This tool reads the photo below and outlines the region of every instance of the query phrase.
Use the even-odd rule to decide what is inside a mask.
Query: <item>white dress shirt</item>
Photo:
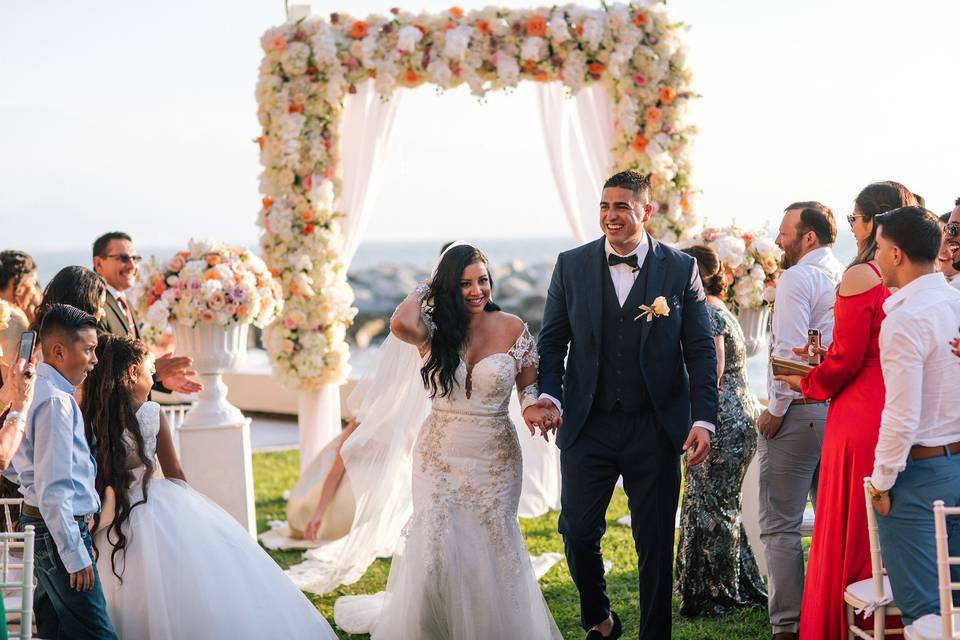
[[[771,355],[803,362],[791,349],[807,344],[809,329],[819,329],[821,336],[821,345],[826,348],[831,344],[834,321],[833,309],[836,297],[836,289],[842,277],[844,267],[835,257],[830,247],[821,247],[804,255],[797,264],[787,269],[780,275],[776,289],[776,298],[773,311],[771,338]],[[772,416],[781,417],[787,412],[792,401],[801,397],[800,393],[792,391],[786,383],[775,381],[771,366],[768,371],[768,410]]]
[[[948,280],[949,284],[954,288],[960,290],[960,274],[957,274]]]
[[[605,247],[606,255],[614,254],[625,258],[635,255],[637,256],[637,271],[627,264],[608,265],[609,272],[618,298],[619,304],[622,308],[626,301],[639,273],[639,269],[643,267],[649,248],[649,241],[645,232],[644,232],[636,248],[628,254],[622,255],[615,251],[609,241],[605,239]],[[704,428],[711,433],[715,433],[715,425],[704,421],[697,421],[691,426]],[[543,393],[539,397],[549,399],[562,414],[562,404],[551,395]]]
[[[899,472],[904,469],[912,445],[939,446],[960,441],[960,394],[956,392],[957,374],[960,363],[949,343],[960,331],[960,292],[948,285],[942,273],[932,273],[916,279],[892,294],[883,305],[887,315],[881,327],[879,341],[886,394],[871,483],[878,490],[885,491],[894,485]]]

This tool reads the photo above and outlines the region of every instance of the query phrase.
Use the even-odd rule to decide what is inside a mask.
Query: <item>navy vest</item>
[[[647,409],[652,405],[639,365],[642,322],[646,319],[633,320],[640,313],[639,306],[648,302],[645,298],[647,283],[648,266],[652,257],[649,251],[638,273],[634,284],[623,306],[620,305],[607,263],[607,255],[603,253],[602,324],[602,335],[600,349],[600,361],[594,407],[605,412],[623,411],[632,413]]]

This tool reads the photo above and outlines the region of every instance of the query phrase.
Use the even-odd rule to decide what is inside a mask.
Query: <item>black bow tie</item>
[[[639,269],[638,259],[636,254],[624,257],[612,253],[608,255],[608,266],[615,266],[619,264],[626,264],[631,267],[635,271]]]

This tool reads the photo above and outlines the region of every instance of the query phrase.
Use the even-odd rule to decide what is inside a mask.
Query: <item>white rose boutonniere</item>
[[[669,316],[670,310],[667,300],[662,296],[658,296],[651,305],[639,305],[640,314],[634,318],[635,321],[645,317],[648,322],[652,321],[654,317],[664,317]]]

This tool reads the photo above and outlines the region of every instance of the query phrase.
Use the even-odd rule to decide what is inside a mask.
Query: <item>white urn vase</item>
[[[179,323],[173,323],[178,354],[189,355],[193,360],[193,367],[198,373],[198,377],[204,388],[198,395],[196,403],[186,414],[182,426],[186,428],[197,426],[231,425],[241,423],[244,419],[241,411],[227,400],[227,387],[222,379],[222,373],[233,370],[241,363],[246,354],[248,324],[232,324],[228,326],[202,324],[192,327]]]
[[[740,309],[737,315],[740,324],[744,335],[746,351],[747,357],[752,357],[758,354],[766,343],[766,338],[770,308],[768,305],[757,309]]]

